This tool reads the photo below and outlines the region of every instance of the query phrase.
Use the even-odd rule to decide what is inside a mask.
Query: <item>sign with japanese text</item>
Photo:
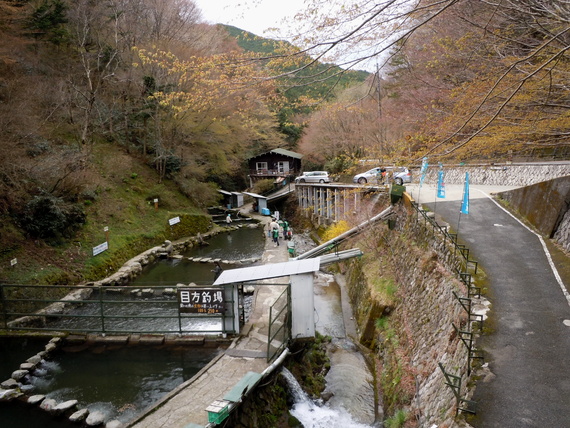
[[[205,314],[222,314],[225,312],[224,307],[224,290],[219,288],[186,288],[178,290],[179,312]]]
[[[176,216],[178,217],[176,217],[169,219],[169,225],[171,226],[175,224],[180,223],[180,217]]]
[[[108,248],[108,242],[105,242],[101,244],[96,246],[97,247],[93,247],[93,256],[95,256],[107,250]]]

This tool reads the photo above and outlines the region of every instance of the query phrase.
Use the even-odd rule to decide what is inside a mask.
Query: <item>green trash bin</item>
[[[295,247],[295,243],[291,241],[290,240],[287,244],[288,248],[288,252],[290,257],[295,257],[296,255]]]
[[[401,199],[403,195],[403,194],[406,190],[406,187],[402,185],[393,184],[391,188],[390,195],[391,204],[393,204],[398,203]]]

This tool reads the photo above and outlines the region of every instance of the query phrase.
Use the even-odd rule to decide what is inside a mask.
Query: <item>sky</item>
[[[279,40],[291,40],[291,34],[301,31],[306,31],[310,29],[300,23],[286,25],[285,20],[293,21],[295,15],[309,7],[305,3],[313,3],[312,0],[192,0],[202,12],[202,18],[207,22],[213,24],[221,23],[234,26],[262,37]],[[334,58],[324,58],[324,62],[334,62],[340,65],[346,61],[350,61],[352,57],[357,58],[368,55],[367,47],[360,49],[347,51]],[[377,59],[359,63],[356,68],[375,73]],[[345,5],[357,0],[346,0],[339,2],[331,0],[323,12],[335,13],[334,6]],[[281,31],[266,31],[271,28],[281,28]],[[338,48],[335,52],[339,52],[342,48]]]
[[[253,33],[259,36],[264,36],[268,37],[275,33],[266,33],[265,30],[271,27],[278,27],[282,26],[281,21],[286,17],[293,17],[297,11],[303,9],[304,5],[304,0],[288,0],[284,1],[280,0],[193,0],[196,5],[201,9],[204,20],[210,23],[219,23],[231,25]]]

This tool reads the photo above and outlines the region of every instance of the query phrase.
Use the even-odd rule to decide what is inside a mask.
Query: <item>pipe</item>
[[[321,251],[325,251],[331,244],[338,243],[342,242],[345,239],[355,234],[359,233],[367,226],[378,221],[383,219],[392,213],[392,206],[390,206],[384,210],[380,213],[366,221],[357,226],[322,244],[302,254],[295,258],[295,260],[298,260],[310,258],[319,255]]]
[[[269,374],[284,361],[284,359],[288,356],[289,352],[288,348],[286,348],[278,358],[269,366],[261,373],[263,378],[264,377]]]

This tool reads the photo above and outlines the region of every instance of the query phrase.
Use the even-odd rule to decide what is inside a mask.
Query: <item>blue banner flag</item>
[[[428,165],[428,158],[426,157],[424,157],[422,161],[422,163],[420,173],[421,173],[420,180],[420,188],[423,183],[425,179],[427,173]]]
[[[442,170],[438,171],[437,193],[437,197],[440,198],[445,198],[445,189],[444,176],[444,172],[445,171]]]
[[[470,173],[466,172],[465,179],[463,195],[462,203],[460,212],[463,214],[469,214],[469,174]]]

